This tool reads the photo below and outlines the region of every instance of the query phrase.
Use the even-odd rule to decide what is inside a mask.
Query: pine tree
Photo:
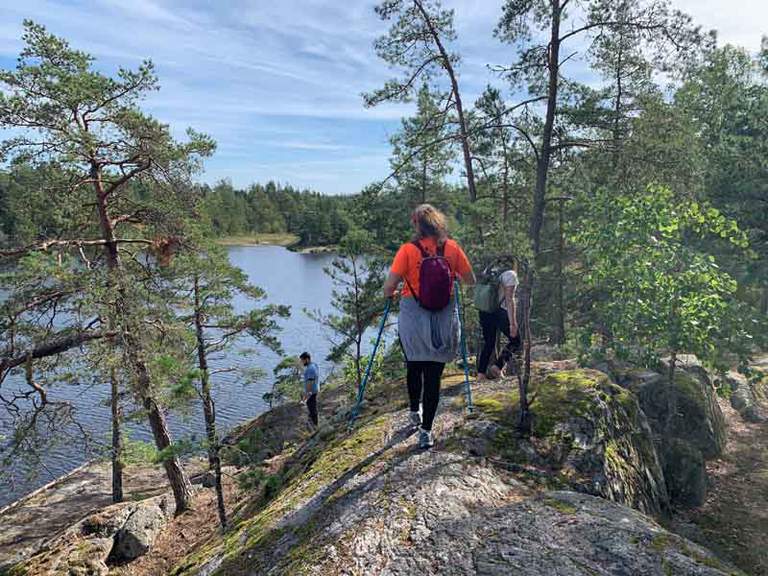
[[[211,139],[189,130],[189,142],[179,143],[172,138],[168,127],[141,112],[138,103],[143,96],[158,88],[152,64],[147,60],[135,71],[120,69],[113,78],[94,70],[93,58],[31,22],[25,22],[24,47],[15,71],[0,71],[0,125],[19,134],[0,144],[3,159],[60,165],[67,178],[66,185],[49,192],[52,204],[74,215],[65,235],[43,237],[33,243],[2,252],[4,257],[16,259],[19,275],[9,278],[6,287],[13,291],[12,301],[26,303],[28,313],[55,302],[57,311],[70,302],[78,301],[80,315],[63,320],[67,328],[42,330],[26,313],[18,317],[34,332],[32,337],[19,338],[18,326],[6,326],[2,336],[7,348],[0,375],[16,366],[60,354],[98,338],[110,337],[121,349],[132,374],[128,384],[146,412],[158,450],[162,451],[173,445],[164,413],[158,402],[150,368],[152,350],[139,307],[136,278],[150,271],[137,256],[142,249],[156,248],[155,255],[165,259],[179,236],[181,221],[178,217],[191,205],[186,188],[181,185],[215,147]],[[175,497],[177,514],[185,510],[190,504],[191,485],[177,457],[165,459],[164,466]],[[22,285],[24,275],[48,276],[34,290]],[[139,182],[145,187],[143,198],[133,193]],[[37,389],[41,403],[46,403],[46,394]]]

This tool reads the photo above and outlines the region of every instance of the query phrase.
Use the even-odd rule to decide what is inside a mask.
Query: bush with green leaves
[[[720,267],[710,251],[725,244],[738,251],[748,250],[747,240],[734,221],[725,217],[713,207],[676,196],[667,188],[652,185],[629,196],[600,191],[583,203],[582,221],[574,240],[581,249],[585,292],[582,296],[591,322],[581,330],[582,351],[611,352],[620,357],[652,364],[664,355],[693,354],[710,366],[723,368],[732,361],[731,353],[749,354],[750,322],[735,319],[742,313],[736,299],[737,281]]]

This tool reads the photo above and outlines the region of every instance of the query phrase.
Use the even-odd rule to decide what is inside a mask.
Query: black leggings
[[[411,411],[416,413],[419,409],[419,403],[423,402],[422,428],[427,431],[431,430],[440,399],[441,378],[445,363],[426,361],[407,361],[407,384]]]
[[[496,345],[497,330],[499,330],[510,340],[497,359],[495,364],[498,368],[502,368],[509,360],[513,354],[519,354],[522,347],[522,341],[519,327],[517,337],[511,338],[510,324],[507,311],[502,308],[493,313],[479,312],[479,318],[482,330],[484,342],[483,348],[478,359],[478,373],[485,374],[488,367],[490,358]]]

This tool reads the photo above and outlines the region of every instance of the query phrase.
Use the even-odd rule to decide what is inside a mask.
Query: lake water
[[[322,270],[333,260],[331,255],[296,254],[280,247],[268,246],[229,247],[230,260],[248,274],[252,283],[266,289],[269,303],[291,305],[292,317],[281,322],[282,331],[279,335],[286,355],[298,355],[304,350],[310,351],[325,377],[332,368],[324,359],[330,348],[328,334],[304,313],[304,309],[330,311],[332,283]],[[255,383],[243,385],[242,380],[226,372],[216,376],[214,393],[218,422],[222,432],[265,411],[267,407],[261,396],[272,387],[272,370],[279,360],[278,356],[267,350],[258,349],[239,353],[234,351],[212,363],[220,366],[259,367],[265,375]],[[93,456],[75,443],[63,442],[50,449],[39,466],[39,474],[30,478],[18,473],[13,484],[0,484],[0,507],[80,465]],[[88,386],[74,384],[52,388],[50,398],[70,401],[75,408],[78,419],[102,445],[109,441],[110,415],[108,404],[108,386]],[[175,439],[204,433],[201,409],[196,407],[185,415],[174,414],[170,416],[170,426]],[[133,439],[151,440],[151,436],[142,424],[129,431]],[[4,429],[0,418],[0,437],[9,435],[7,423]],[[243,300],[235,303],[239,311],[245,311],[247,303]]]

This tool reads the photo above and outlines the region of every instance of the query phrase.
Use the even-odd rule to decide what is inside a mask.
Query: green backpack
[[[477,283],[474,288],[473,301],[475,306],[479,311],[489,313],[495,312],[500,308],[499,291],[500,284],[499,271],[494,268],[488,267],[480,275]]]

